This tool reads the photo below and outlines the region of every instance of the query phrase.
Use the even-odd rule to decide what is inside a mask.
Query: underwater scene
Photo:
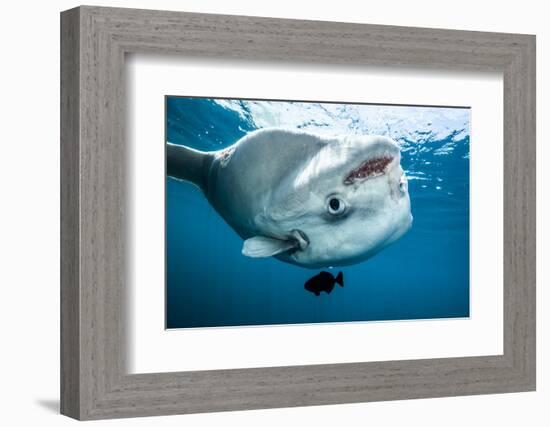
[[[167,329],[204,327],[303,324],[325,322],[378,321],[469,317],[469,182],[470,108],[462,107],[416,106],[165,96],[166,173],[165,239],[166,273],[165,300]]]

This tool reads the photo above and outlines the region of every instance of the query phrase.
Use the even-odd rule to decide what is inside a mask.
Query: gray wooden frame
[[[526,35],[460,31],[173,12],[91,7],[85,6],[61,13],[61,412],[78,420],[236,410],[535,390],[535,36]],[[504,73],[504,355],[493,356],[298,366],[128,375],[125,370],[126,202],[124,58],[130,52],[164,53],[193,56],[327,64],[413,66],[457,70],[490,70]]]

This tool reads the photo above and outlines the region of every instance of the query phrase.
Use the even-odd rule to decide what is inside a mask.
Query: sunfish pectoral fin
[[[276,255],[289,250],[297,248],[300,244],[294,240],[284,240],[261,236],[255,236],[245,240],[242,249],[242,254],[249,257],[257,258],[268,257]]]

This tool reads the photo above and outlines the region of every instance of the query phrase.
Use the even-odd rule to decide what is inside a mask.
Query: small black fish
[[[309,291],[313,293],[318,297],[323,290],[328,294],[332,291],[336,282],[342,287],[344,286],[343,277],[343,273],[339,272],[335,278],[331,273],[324,271],[314,276],[305,282],[304,288]]]

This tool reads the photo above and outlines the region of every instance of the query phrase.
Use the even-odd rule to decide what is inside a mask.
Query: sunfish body
[[[282,261],[308,268],[349,265],[366,260],[400,237],[411,227],[412,219],[406,178],[400,164],[400,152],[397,144],[388,138],[380,136],[351,136],[328,138],[304,132],[281,129],[263,129],[248,134],[228,148],[213,152],[203,152],[179,145],[167,143],[167,172],[169,176],[191,182],[201,188],[210,203],[224,219],[244,240],[242,254],[252,257],[275,257]]]

